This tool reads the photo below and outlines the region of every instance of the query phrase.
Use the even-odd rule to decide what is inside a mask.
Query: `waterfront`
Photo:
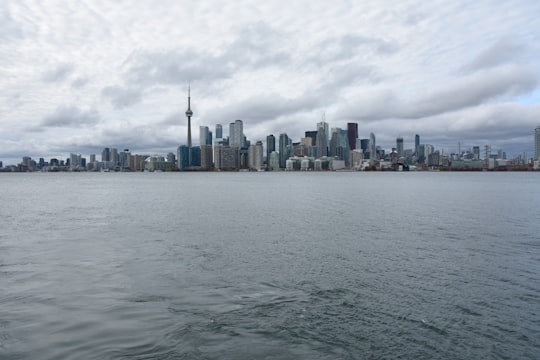
[[[38,358],[45,359],[103,359],[134,358],[239,359],[262,358],[272,359],[441,358],[535,358],[540,351],[540,323],[538,312],[540,301],[540,201],[539,173],[318,173],[120,173],[4,174],[0,177],[2,230],[0,234],[0,357],[8,359]]]

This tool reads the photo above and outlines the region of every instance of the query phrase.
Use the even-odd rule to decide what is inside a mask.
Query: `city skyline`
[[[435,2],[407,1],[399,4],[383,1],[377,3],[336,1],[330,8],[324,1],[297,2],[289,7],[247,1],[243,4],[168,2],[155,6],[140,4],[131,6],[94,0],[68,4],[49,2],[46,7],[38,1],[1,3],[0,10],[0,160],[6,165],[19,163],[22,156],[68,158],[70,153],[99,154],[104,147],[128,148],[143,154],[165,154],[187,143],[186,98],[190,79],[193,102],[192,128],[226,126],[237,119],[244,120],[246,136],[254,143],[274,133],[277,148],[281,132],[298,142],[307,130],[314,130],[323,113],[331,127],[347,128],[347,123],[358,123],[358,138],[366,138],[373,132],[383,150],[396,146],[396,137],[402,137],[405,149],[414,147],[415,133],[437,148],[453,152],[460,142],[463,149],[485,145],[504,150],[510,158],[526,152],[529,159],[534,156],[534,129],[540,125],[540,40],[539,3],[524,1]]]

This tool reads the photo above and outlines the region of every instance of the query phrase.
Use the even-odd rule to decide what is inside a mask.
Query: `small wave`
[[[482,314],[476,312],[466,307],[460,305],[456,305],[456,309],[457,308],[463,312],[465,314],[475,316],[482,316]]]
[[[422,326],[437,333],[441,335],[448,335],[448,333],[447,331],[436,326],[428,323],[425,319],[421,319],[420,323],[421,321]]]

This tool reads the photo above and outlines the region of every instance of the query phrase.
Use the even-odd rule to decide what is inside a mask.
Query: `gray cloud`
[[[41,124],[43,127],[80,127],[97,124],[99,122],[100,116],[96,109],[91,109],[84,111],[74,106],[60,106],[55,111],[55,112],[45,117]]]
[[[454,111],[466,107],[477,105],[492,99],[503,96],[513,96],[530,92],[536,88],[538,83],[538,74],[534,71],[527,68],[513,66],[509,67],[499,68],[475,74],[469,77],[464,78],[433,91],[433,93],[413,102],[401,115],[405,117],[415,118],[428,116],[449,111]]]
[[[236,39],[230,44],[217,49],[203,49],[199,50],[194,48],[172,49],[161,51],[134,51],[123,64],[127,69],[124,75],[127,83],[142,85],[169,84],[178,84],[185,85],[188,80],[195,80],[202,84],[208,84],[230,78],[237,72],[253,69],[260,69],[266,66],[274,66],[288,62],[290,57],[276,45],[282,40],[281,35],[262,22],[244,27],[236,35]]]
[[[431,91],[420,94],[408,102],[401,101],[393,90],[372,90],[360,96],[356,102],[344,105],[338,112],[340,118],[348,118],[362,121],[391,118],[418,119],[460,110],[465,108],[479,105],[498,98],[514,96],[529,93],[538,87],[538,73],[526,67],[508,66],[483,71],[458,79],[452,83],[441,86]]]
[[[326,39],[313,48],[308,58],[309,62],[322,66],[329,63],[343,61],[349,61],[353,59],[360,58],[364,59],[368,56],[375,55],[382,55],[386,56],[396,53],[399,49],[399,45],[393,40],[388,40],[380,38],[358,35],[346,35],[339,37],[334,37]]]
[[[2,42],[9,42],[21,39],[23,38],[23,32],[20,24],[15,21],[7,8],[0,8],[0,38]]]
[[[65,63],[59,65],[55,68],[44,73],[42,77],[43,81],[48,82],[58,82],[64,80],[68,75],[72,73],[74,69],[74,64]]]
[[[289,99],[277,94],[263,94],[250,97],[242,101],[238,102],[232,103],[224,107],[212,109],[214,110],[206,114],[206,118],[211,122],[220,123],[225,119],[230,122],[236,119],[241,119],[253,126],[266,121],[271,121],[285,115],[292,116],[299,112],[310,110],[318,106],[317,97],[306,95],[293,99]]]
[[[72,82],[71,87],[74,88],[81,88],[85,86],[88,83],[89,79],[85,77],[78,77]]]
[[[471,62],[464,66],[464,71],[474,71],[494,67],[502,64],[511,63],[521,58],[526,49],[523,45],[507,38],[496,42],[478,54]]]
[[[112,104],[115,109],[121,109],[135,104],[140,102],[142,98],[142,95],[140,90],[134,87],[108,86],[102,90],[102,96],[110,100]]]

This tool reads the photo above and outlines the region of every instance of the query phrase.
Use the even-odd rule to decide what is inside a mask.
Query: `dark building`
[[[279,139],[279,166],[282,170],[286,168],[286,161],[289,157],[289,148],[288,150],[289,140],[288,135],[285,133],[281,133]]]
[[[270,154],[274,151],[276,150],[275,143],[275,136],[272,134],[271,134],[267,136],[266,153],[266,159],[267,167],[269,167],[270,159]]]
[[[361,149],[365,154],[368,150],[369,152],[369,139],[361,139],[360,142]]]
[[[316,146],[317,131],[306,131],[305,133],[305,137],[307,138],[311,138],[312,140],[312,146]]]
[[[349,146],[349,149],[352,150],[356,149],[356,140],[358,137],[358,124],[356,123],[347,123],[347,134]]]

